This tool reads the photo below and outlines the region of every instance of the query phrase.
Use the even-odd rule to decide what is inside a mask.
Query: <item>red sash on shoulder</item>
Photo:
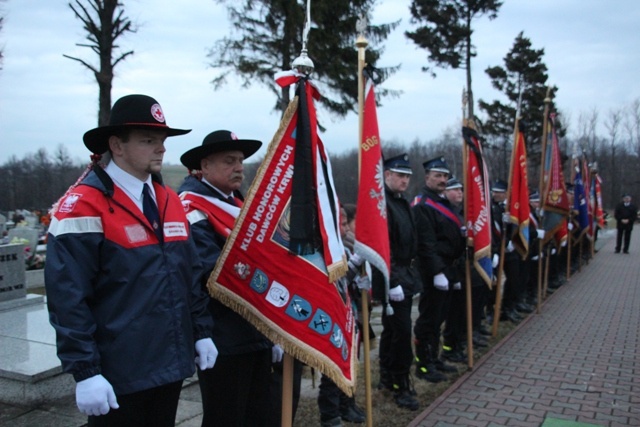
[[[180,194],[186,213],[188,217],[195,211],[199,211],[206,216],[207,221],[211,224],[215,232],[223,236],[228,237],[233,229],[235,221],[240,211],[240,207],[234,206],[226,202],[214,197],[206,196],[196,193],[187,191]],[[242,202],[236,198],[236,205],[241,206]]]
[[[423,202],[425,205],[435,209],[447,218],[453,222],[460,228],[462,227],[462,222],[458,215],[446,206],[441,203],[435,201],[428,197],[424,197]]]

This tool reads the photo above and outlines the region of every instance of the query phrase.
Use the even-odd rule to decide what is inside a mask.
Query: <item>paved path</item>
[[[539,314],[530,316],[476,365],[473,370],[462,377],[443,395],[416,418],[410,425],[416,427],[438,426],[523,426],[538,427],[550,419],[558,419],[600,426],[640,426],[640,230],[636,230],[632,236],[631,255],[614,254],[615,236],[606,241],[593,260],[548,299]]]

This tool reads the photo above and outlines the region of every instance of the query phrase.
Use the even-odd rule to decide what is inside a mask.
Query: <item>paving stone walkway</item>
[[[541,313],[529,316],[524,322],[480,361],[473,370],[462,377],[444,394],[417,417],[410,425],[414,427],[479,426],[518,426],[539,427],[547,420],[565,420],[599,426],[640,426],[640,234],[637,229],[632,238],[630,254],[614,254],[615,234],[607,240],[594,258],[548,299],[542,307]]]

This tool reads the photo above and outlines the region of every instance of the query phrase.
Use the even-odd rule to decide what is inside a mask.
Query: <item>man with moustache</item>
[[[416,377],[434,383],[448,379],[442,372],[453,372],[458,370],[440,361],[440,348],[441,328],[447,313],[453,288],[459,286],[461,279],[454,265],[455,261],[463,255],[465,241],[462,232],[462,220],[450,202],[443,196],[450,171],[444,157],[438,157],[423,163],[425,174],[425,186],[422,194],[415,197],[412,204],[417,227],[418,245],[418,268],[421,276],[423,287],[419,303],[419,315],[414,328],[417,366]]]
[[[257,329],[238,314],[215,299],[209,298],[209,310],[214,320],[212,333],[220,354],[214,369],[198,372],[203,408],[202,426],[267,426],[266,414],[270,411],[269,384],[272,360],[277,361],[282,359],[283,353],[279,346],[273,346]],[[195,173],[190,174],[180,186],[179,193],[185,207],[198,254],[205,269],[200,276],[201,286],[206,289],[206,284],[242,206],[243,197],[239,190],[243,181],[243,161],[260,149],[261,141],[240,139],[232,131],[218,130],[207,135],[201,145],[187,151],[180,158],[182,164]]]

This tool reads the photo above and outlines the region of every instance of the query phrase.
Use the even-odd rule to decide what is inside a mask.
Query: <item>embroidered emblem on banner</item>
[[[266,300],[270,303],[277,307],[284,307],[288,303],[290,296],[288,289],[281,284],[274,281],[266,296]]]
[[[259,293],[264,293],[268,288],[269,282],[268,278],[265,273],[257,269],[256,270],[251,280],[250,287],[254,290]],[[285,289],[287,297],[288,297],[288,291]]]
[[[63,203],[59,207],[58,211],[64,213],[68,213],[72,211],[76,205],[82,194],[74,193],[70,193],[65,199]]]
[[[341,329],[340,329],[339,325],[335,324],[334,323],[333,333],[331,334],[330,341],[335,347],[340,348],[344,345],[344,336]]]
[[[312,309],[310,303],[297,295],[294,295],[290,303],[285,312],[286,314],[295,319],[300,321],[308,319],[311,315]]]
[[[321,335],[325,335],[331,332],[332,323],[333,323],[329,315],[322,310],[318,309],[313,317],[312,321],[309,323],[309,327]]]
[[[236,262],[233,266],[234,271],[236,274],[240,279],[244,280],[248,277],[251,272],[251,270],[248,264],[240,262]]]

